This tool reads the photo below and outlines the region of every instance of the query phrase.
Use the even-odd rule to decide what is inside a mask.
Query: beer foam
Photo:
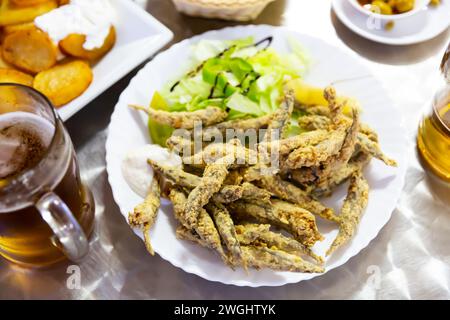
[[[24,134],[26,133],[27,137],[33,136],[36,143],[45,150],[50,145],[54,132],[54,126],[47,120],[37,115],[31,113],[18,111],[0,115],[0,178],[8,176],[24,168],[28,160],[39,155],[30,153],[36,152],[34,146],[24,145]],[[31,143],[30,139],[27,140]]]

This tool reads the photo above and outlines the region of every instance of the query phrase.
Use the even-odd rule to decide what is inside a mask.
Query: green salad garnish
[[[191,47],[191,70],[180,79],[167,83],[160,92],[155,92],[151,105],[156,109],[162,109],[170,111],[193,111],[206,108],[208,106],[216,106],[228,111],[228,120],[246,117],[258,117],[272,112],[278,108],[280,98],[283,94],[283,85],[288,81],[302,77],[307,71],[309,58],[299,43],[291,39],[287,41],[292,52],[285,54],[280,54],[270,46],[272,40],[271,36],[256,43],[253,37],[229,41],[209,40],[202,40]],[[150,129],[153,141],[160,140],[159,128]],[[150,125],[155,126],[155,122]]]

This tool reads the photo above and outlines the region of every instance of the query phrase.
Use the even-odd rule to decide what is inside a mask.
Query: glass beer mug
[[[425,116],[420,125],[417,140],[418,148],[421,159],[426,167],[430,169],[435,175],[444,181],[450,183],[450,44],[441,63],[441,69],[446,81],[446,85],[435,95],[431,112]]]
[[[94,204],[92,196],[89,191],[81,182],[75,153],[69,136],[54,109],[46,98],[32,88],[13,84],[0,84],[0,255],[13,262],[26,266],[46,266],[67,258],[74,261],[80,260],[87,254],[89,246],[87,238],[93,229],[94,213]]]

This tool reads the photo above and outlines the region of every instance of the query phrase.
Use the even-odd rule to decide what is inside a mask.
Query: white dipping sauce
[[[48,34],[49,36],[56,45],[70,34],[81,34],[86,36],[86,40],[83,46],[84,49],[91,50],[99,48],[103,45],[113,23],[115,19],[115,12],[108,0],[72,0],[69,4],[62,6],[36,18],[34,22],[37,27]]]
[[[141,197],[145,198],[148,193],[153,176],[153,170],[147,162],[148,159],[170,166],[176,166],[181,168],[182,164],[182,160],[180,156],[161,146],[153,144],[149,144],[129,152],[122,161],[122,174],[130,188]]]

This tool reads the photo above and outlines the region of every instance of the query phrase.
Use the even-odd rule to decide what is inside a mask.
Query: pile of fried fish
[[[330,221],[339,229],[338,235],[326,253],[327,256],[351,239],[355,233],[368,201],[369,186],[363,175],[363,169],[373,157],[390,166],[396,166],[396,162],[385,156],[380,149],[376,132],[360,121],[358,107],[353,105],[348,100],[338,99],[334,87],[327,87],[323,94],[329,106],[306,106],[297,104],[292,91],[286,91],[278,109],[271,114],[255,118],[227,120],[227,112],[220,108],[212,107],[191,112],[169,112],[134,106],[148,113],[151,118],[160,123],[192,131],[196,122],[201,122],[205,127],[202,132],[204,141],[208,141],[217,133],[224,134],[226,130],[266,129],[266,134],[253,147],[236,139],[208,144],[198,153],[182,157],[183,167],[173,167],[150,160],[148,162],[157,174],[146,199],[129,214],[129,224],[143,229],[147,250],[154,255],[149,238],[149,231],[156,218],[161,195],[168,197],[173,204],[175,218],[179,223],[176,232],[177,238],[192,241],[216,252],[224,262],[233,269],[237,267],[268,268],[282,271],[324,273],[324,259],[313,252],[312,247],[323,238],[316,224],[316,217]],[[339,213],[321,203],[320,199],[331,194],[343,181],[349,181],[348,193]],[[194,147],[194,140],[174,135],[167,140],[168,149],[179,152]],[[285,137],[293,110],[300,110],[303,115],[297,120],[305,132],[293,136]],[[272,169],[266,157],[260,156],[277,150],[279,165],[276,170]],[[278,132],[279,139],[271,141],[268,132]],[[344,107],[349,105],[350,112],[343,112]]]

